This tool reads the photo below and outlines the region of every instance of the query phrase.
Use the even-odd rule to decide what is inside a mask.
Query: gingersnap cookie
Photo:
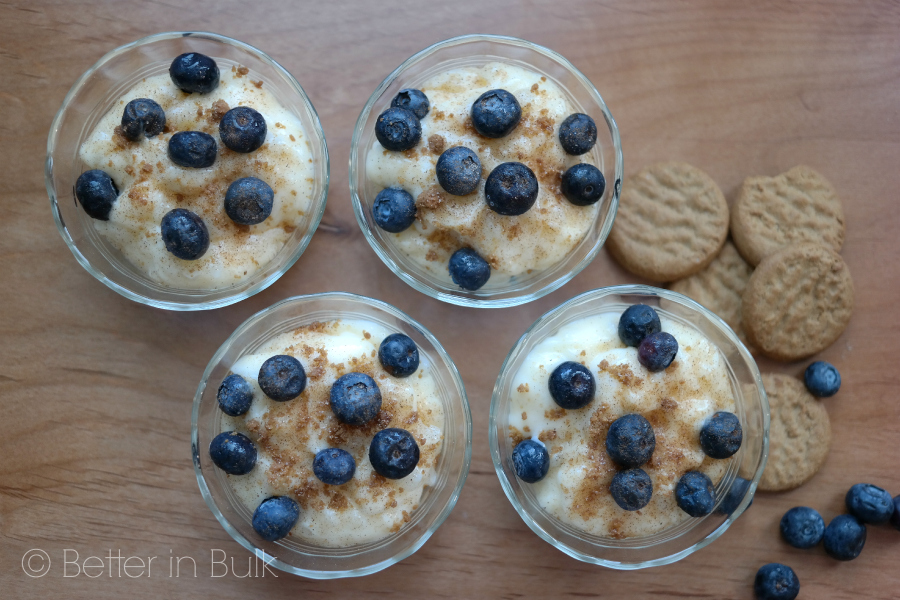
[[[765,355],[778,360],[798,360],[809,356],[827,348],[838,338],[848,324],[852,311],[854,296],[853,283],[847,266],[839,254],[823,246],[812,244],[801,244],[787,247],[763,260],[751,276],[742,298],[742,311],[743,325],[750,343]]]
[[[748,177],[744,182],[731,212],[731,231],[734,242],[743,257],[752,265],[757,265],[766,257],[788,245],[807,242],[818,243],[839,252],[843,244],[845,233],[844,217],[841,202],[831,184],[819,173],[807,166],[797,166],[775,177]]]
[[[762,380],[768,398],[770,409],[769,451],[768,460],[758,487],[763,491],[784,491],[798,487],[813,477],[825,461],[831,442],[831,430],[829,417],[823,405],[812,396],[798,379],[783,374],[763,374]]]
[[[717,185],[706,173],[686,163],[668,162],[649,165],[624,182],[615,222],[606,244],[611,255],[626,269],[638,275],[654,281],[673,281],[687,277],[702,270],[715,258],[725,241],[728,232],[729,212],[725,198]]]

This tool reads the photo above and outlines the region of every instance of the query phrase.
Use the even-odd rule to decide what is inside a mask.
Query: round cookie
[[[806,242],[817,243],[839,252],[843,244],[845,233],[844,217],[841,202],[830,183],[816,171],[806,166],[797,166],[775,177],[749,177],[744,181],[737,200],[732,208],[731,221],[731,231],[734,242],[743,257],[752,265],[757,265],[766,257],[789,245]]]
[[[798,360],[814,354],[830,346],[840,335],[848,324],[852,311],[854,296],[853,283],[847,266],[836,252],[817,244],[801,244],[788,247],[764,259],[751,276],[742,298],[743,325],[750,343],[765,355],[778,360]]]
[[[793,377],[780,374],[763,374],[762,379],[770,406],[770,423],[768,460],[758,487],[763,491],[784,491],[798,487],[813,477],[825,461],[831,441],[831,430],[829,417],[823,405],[808,392],[801,381]]]
[[[610,253],[623,267],[633,273],[654,281],[673,281],[687,277],[705,268],[715,257],[724,243],[728,233],[729,211],[725,198],[717,185],[705,172],[685,163],[668,162],[650,165],[628,179],[624,183],[613,228],[606,243]]]

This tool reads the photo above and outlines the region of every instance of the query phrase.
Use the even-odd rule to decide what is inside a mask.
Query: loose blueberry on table
[[[176,165],[187,168],[204,168],[212,166],[215,162],[217,154],[217,143],[211,135],[196,131],[183,131],[175,133],[168,141],[168,156]]]
[[[307,381],[306,373],[301,363],[294,357],[287,355],[276,355],[266,360],[260,368],[257,381],[263,392],[271,399],[277,401],[288,401],[298,397],[304,391]]]
[[[538,196],[539,188],[537,179],[533,171],[524,164],[517,162],[506,162],[495,167],[486,180],[485,187],[485,196],[488,207],[496,213],[507,216],[517,216],[525,213],[533,206]]]
[[[209,454],[214,464],[227,473],[233,475],[243,475],[249,473],[257,462],[257,450],[255,444],[243,434],[234,432],[224,432],[217,435],[210,444]]]
[[[613,478],[610,487],[611,494],[615,502],[623,509],[627,511],[636,511],[645,507],[651,500],[653,488],[651,479],[645,471],[639,468],[635,468],[617,472]]]
[[[253,152],[264,144],[267,133],[267,125],[263,115],[249,107],[239,106],[229,110],[222,118],[219,124],[219,136],[226,147],[236,152],[243,153]]]
[[[387,428],[376,433],[371,442],[369,452],[369,458],[374,470],[380,475],[389,479],[401,479],[412,473],[419,462],[420,454],[419,447],[411,433],[403,429],[397,428]]]
[[[192,52],[179,55],[174,59],[169,68],[170,77],[175,85],[180,89],[189,93],[209,93],[218,87],[220,73],[216,62],[211,58],[200,53]]]
[[[836,517],[826,527],[823,539],[826,552],[832,557],[838,560],[845,561],[852,560],[859,556],[864,546],[867,535],[866,526],[853,515],[844,514]]]
[[[756,575],[754,583],[754,592],[757,599],[762,600],[794,600],[799,593],[800,583],[794,571],[788,566],[778,563],[770,563],[760,568]]]
[[[476,190],[481,179],[482,166],[477,154],[468,148],[461,146],[455,146],[443,152],[436,163],[436,176],[439,184],[447,193],[458,196],[468,195]]]
[[[614,462],[622,467],[631,468],[639,467],[648,461],[655,449],[656,443],[655,435],[651,424],[643,416],[636,414],[629,414],[615,420],[611,425],[607,435],[605,444],[607,452]]]
[[[668,368],[674,360],[677,354],[678,348],[677,340],[670,334],[666,332],[659,332],[648,335],[643,339],[638,347],[638,359],[641,364],[652,372],[659,372]]]
[[[581,155],[586,153],[594,147],[597,139],[597,128],[593,119],[588,115],[581,113],[576,113],[567,117],[560,126],[559,133],[559,139],[562,146],[566,153],[572,155]]]
[[[571,361],[567,361],[556,367],[549,378],[549,391],[554,401],[562,408],[569,410],[576,410],[584,407],[593,399],[596,385],[593,375],[584,365]]]
[[[319,451],[316,455],[313,462],[313,473],[322,482],[329,485],[342,485],[348,482],[353,478],[356,468],[355,462],[351,454],[343,449],[333,448],[330,448]]]
[[[255,531],[264,539],[271,542],[286,537],[294,526],[299,518],[300,507],[291,497],[279,496],[266,499],[257,507],[252,518],[252,525]]]
[[[724,459],[733,455],[740,449],[742,442],[742,429],[738,417],[732,413],[725,411],[717,411],[711,418],[704,423],[700,433],[700,444],[705,453],[712,458],[719,459]]]
[[[231,220],[240,225],[255,225],[263,222],[271,215],[274,203],[274,191],[267,183],[255,177],[243,177],[231,183],[226,193],[224,203],[225,211]]]
[[[166,122],[165,112],[158,103],[150,99],[140,98],[131,100],[125,107],[121,122],[123,136],[132,141],[139,141],[143,136],[154,137],[164,130]]]
[[[577,206],[588,206],[594,204],[602,197],[605,190],[605,179],[601,171],[593,165],[582,163],[571,167],[564,172],[561,182],[561,191],[568,201]]]
[[[416,219],[417,211],[414,198],[403,189],[395,187],[385,189],[378,193],[373,203],[373,219],[380,228],[391,233],[399,233],[410,227]]]
[[[790,545],[796,548],[803,549],[813,548],[821,542],[824,536],[825,528],[824,520],[818,512],[811,508],[802,506],[798,506],[787,511],[780,521],[780,531],[783,539]]]
[[[491,271],[490,265],[474,250],[470,248],[461,248],[451,256],[448,266],[450,275],[453,282],[465,290],[476,291],[485,285],[490,277]]]
[[[513,451],[512,458],[515,471],[518,477],[527,483],[534,483],[543,479],[547,474],[549,470],[549,454],[543,443],[532,439],[527,439],[518,443]]]
[[[223,380],[217,392],[217,401],[220,408],[224,413],[230,416],[239,416],[245,414],[250,408],[253,398],[253,391],[251,386],[242,376],[235,374],[231,374]]]
[[[830,397],[836,394],[839,390],[841,383],[840,373],[834,366],[827,362],[823,361],[817,361],[809,365],[805,371],[804,376],[804,381],[807,388],[812,395],[819,397]]]
[[[889,493],[880,487],[870,484],[859,483],[852,486],[845,496],[845,500],[848,511],[864,523],[875,524],[885,523],[891,518],[894,508],[893,501]]]
[[[93,169],[84,172],[78,177],[75,187],[75,197],[87,214],[94,219],[108,221],[114,203],[118,196],[118,189],[110,176],[104,171],[97,169]]]
[[[652,307],[641,304],[635,304],[626,309],[621,316],[618,325],[618,335],[623,343],[631,347],[638,347],[643,339],[647,336],[661,331],[661,323],[658,315]]]
[[[390,151],[404,151],[416,147],[421,137],[421,124],[419,119],[413,111],[404,108],[392,107],[381,113],[376,120],[375,129],[376,138],[383,147]]]
[[[471,107],[471,115],[472,123],[477,132],[485,137],[494,138],[504,137],[513,131],[521,119],[521,108],[514,95],[504,89],[488,90],[477,98]]]
[[[197,260],[205,254],[210,244],[210,239],[208,231],[202,219],[196,214],[186,209],[176,208],[166,214],[163,218],[160,226],[161,236],[167,251],[179,259],[188,260]]]
[[[689,471],[680,478],[675,490],[675,497],[677,505],[685,512],[692,517],[701,517],[711,513],[715,504],[715,491],[711,480],[707,475],[698,471]]]
[[[330,404],[332,411],[341,422],[351,425],[363,425],[373,420],[377,417],[382,405],[382,396],[379,388],[374,379],[365,373],[353,372],[342,376],[332,385],[330,393]]]
[[[411,88],[407,88],[400,91],[391,101],[391,107],[406,109],[414,113],[417,118],[422,119],[428,114],[430,107],[430,102],[426,95],[420,90]]]
[[[409,377],[418,369],[420,361],[417,345],[410,337],[400,333],[396,333],[388,336],[381,342],[378,352],[379,361],[384,369],[394,377],[402,378]]]

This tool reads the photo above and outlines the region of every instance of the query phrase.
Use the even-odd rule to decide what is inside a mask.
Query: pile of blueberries
[[[392,99],[391,106],[378,116],[375,126],[375,134],[380,144],[389,151],[405,151],[417,146],[422,136],[421,121],[430,111],[430,101],[422,91],[417,89],[403,89]],[[500,215],[517,216],[530,210],[537,199],[539,188],[537,177],[529,167],[519,162],[506,162],[495,167],[485,181],[485,196],[488,207]],[[501,138],[511,134],[521,120],[522,110],[514,94],[502,89],[494,89],[484,93],[474,101],[470,113],[472,124],[479,134],[488,138]],[[482,175],[482,166],[478,155],[472,150],[463,146],[456,146],[443,151],[436,164],[436,178],[442,189],[451,195],[464,196],[477,191]],[[373,204],[373,219],[380,228],[391,233],[400,233],[412,225],[416,217],[416,204],[411,194],[399,187],[389,187],[378,193]],[[561,191],[572,204],[585,207],[596,203],[603,195],[606,183],[602,172],[591,164],[581,163],[568,169],[562,176]],[[463,289],[474,291],[486,285],[491,273],[490,264],[472,248],[463,247],[450,257],[449,270],[452,280]],[[587,153],[596,144],[597,128],[593,119],[586,114],[576,113],[566,118],[559,128],[559,140],[566,153],[577,156]]]
[[[161,234],[167,251],[182,260],[197,260],[205,254],[210,244],[209,233],[201,217],[188,209],[176,208],[166,214],[161,221]],[[254,225],[262,222],[273,212],[274,192],[268,184],[255,177],[244,177],[231,183],[225,195],[224,204],[227,215],[237,224]],[[267,134],[266,121],[260,113],[250,107],[238,106],[228,111],[219,122],[219,137],[227,148],[240,153],[250,153],[262,146]],[[173,83],[184,92],[206,94],[216,89],[219,83],[219,69],[214,59],[199,53],[185,53],[174,59],[169,70]],[[107,220],[119,193],[110,175],[98,168],[82,172],[76,183],[75,195],[86,213],[94,219]],[[213,165],[217,156],[217,142],[211,135],[197,131],[183,131],[173,134],[168,143],[168,156],[173,163],[184,168],[206,168]],[[166,125],[165,111],[152,99],[139,98],[130,101],[125,107],[121,122],[121,134],[130,141],[139,142],[144,136],[151,138],[163,132]]]
[[[330,393],[330,408],[339,421],[354,426],[366,425],[377,418],[382,404],[382,396],[377,384],[368,374],[354,372],[343,375],[333,383]],[[377,431],[371,442],[368,455],[374,471],[387,479],[401,479],[412,473],[418,464],[420,456],[419,446],[410,432],[400,428],[388,428]],[[307,379],[303,365],[290,355],[276,355],[266,360],[261,366],[257,380],[260,388],[269,399],[279,402],[290,401],[300,396],[306,387]],[[218,434],[208,447],[210,456],[215,465],[230,475],[245,475],[253,469],[257,460],[257,450],[253,441],[243,434],[231,431]],[[261,537],[269,542],[287,536],[299,517],[300,507],[295,500],[287,496],[276,496],[264,500],[254,512],[251,525]],[[396,333],[388,336],[380,344],[378,356],[383,368],[392,376],[402,378],[411,376],[419,368],[419,354],[415,342],[405,334]],[[316,452],[312,465],[313,474],[326,485],[341,485],[351,481],[356,471],[356,461],[348,451],[338,448],[328,448]],[[217,393],[218,406],[226,415],[235,416],[247,414],[253,399],[253,390],[248,381],[239,375],[233,373],[224,379]]]

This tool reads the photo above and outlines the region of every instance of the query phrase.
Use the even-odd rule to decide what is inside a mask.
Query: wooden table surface
[[[795,504],[816,507],[827,520],[843,511],[843,495],[850,485],[865,480],[900,494],[900,404],[898,394],[900,258],[898,198],[900,187],[900,5],[896,2],[706,2],[589,1],[576,3],[463,0],[433,6],[411,2],[192,2],[182,9],[166,2],[41,1],[0,2],[0,62],[6,81],[0,89],[0,202],[0,400],[3,410],[0,458],[0,598],[119,598],[476,597],[669,597],[750,598],[757,567],[772,560],[791,564],[802,582],[801,598],[896,598],[900,592],[900,531],[871,526],[861,558],[840,564],[817,550],[793,550],[778,539],[779,516]],[[549,546],[526,528],[502,492],[489,457],[487,427],[490,392],[504,356],[526,327],[546,311],[586,289],[637,281],[603,253],[566,287],[532,304],[504,310],[478,310],[444,305],[413,290],[392,274],[369,248],[352,215],[346,177],[352,126],[371,90],[406,57],[439,40],[476,31],[513,35],[553,48],[567,57],[596,84],[620,126],[627,174],[654,160],[679,159],[703,168],[718,182],[731,202],[745,175],[776,174],[805,162],[831,179],[844,201],[848,234],[843,253],[855,280],[857,302],[849,329],[822,357],[839,366],[845,383],[838,396],[825,400],[835,435],[826,465],[810,483],[790,493],[758,495],[752,508],[714,544],[671,566],[623,573],[580,563]],[[448,520],[416,554],[390,569],[365,578],[323,582],[269,573],[263,578],[212,577],[212,551],[219,548],[241,571],[251,556],[225,533],[199,495],[190,457],[191,399],[206,363],[230,332],[251,314],[288,296],[331,290],[356,292],[391,302],[425,324],[444,344],[462,372],[471,403],[474,431],[472,468],[458,504]],[[175,29],[216,31],[262,48],[283,64],[305,87],[322,119],[333,160],[328,208],[320,228],[302,259],[270,289],[232,307],[197,314],[167,312],[135,304],[104,287],[78,265],[54,228],[41,172],[51,119],[74,80],[108,50],[151,33]],[[149,576],[131,579],[115,570],[92,580],[63,562],[88,556],[157,557]],[[32,578],[23,573],[22,558],[29,549],[42,549],[52,561],[46,577]],[[192,557],[198,569],[168,577],[169,556]],[[761,362],[761,370],[800,374],[805,365]]]

